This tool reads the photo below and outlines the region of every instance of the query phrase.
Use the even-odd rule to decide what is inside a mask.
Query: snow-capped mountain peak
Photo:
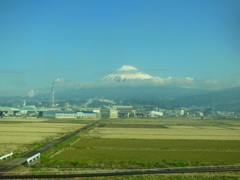
[[[152,79],[153,77],[151,75],[144,73],[138,71],[135,67],[127,65],[125,65],[123,66],[116,71],[118,72],[113,73],[108,75],[101,79],[103,80],[107,80],[120,81],[137,80],[143,80]]]
[[[122,72],[127,71],[137,71],[137,68],[134,67],[129,65],[124,65],[117,70],[118,71]]]

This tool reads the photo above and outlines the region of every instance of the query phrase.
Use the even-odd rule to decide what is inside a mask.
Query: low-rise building
[[[174,110],[167,110],[164,112],[164,116],[171,116],[176,117],[185,115],[184,114],[184,110],[182,109],[178,109]]]
[[[82,111],[84,110],[77,112],[77,118],[89,119],[93,119],[100,118],[100,113],[97,113],[93,111]]]
[[[155,111],[150,111],[149,116],[152,117],[162,117],[163,116],[163,112]]]
[[[104,108],[102,109],[101,110],[101,114],[102,118],[118,118],[118,110],[114,109]]]
[[[112,107],[118,111],[118,117],[121,118],[135,117],[136,112],[137,111],[133,110],[133,106],[114,106]]]
[[[77,113],[73,111],[68,111],[54,110],[50,110],[48,111],[43,112],[43,117],[46,118],[57,118],[59,119],[64,118],[62,119],[66,118],[70,118],[68,119],[75,118],[77,117]]]
[[[138,117],[149,117],[149,115],[150,117],[149,112],[136,112],[135,116]]]

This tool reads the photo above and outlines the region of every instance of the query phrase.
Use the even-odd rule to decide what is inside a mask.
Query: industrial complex
[[[97,98],[93,99],[86,99],[80,103],[75,100],[76,104],[71,105],[69,101],[65,100],[60,103],[59,105],[59,101],[55,100],[55,85],[61,82],[61,79],[58,79],[51,83],[50,99],[46,102],[42,103],[40,99],[38,102],[38,105],[30,102],[23,98],[21,100],[21,104],[14,103],[10,103],[1,106],[0,102],[0,118],[23,117],[49,118],[64,119],[96,119],[107,118],[107,119],[136,117],[140,118],[151,117],[149,118],[164,117],[183,117],[181,116],[190,117],[198,117],[203,120],[206,117],[211,117],[215,116],[222,117],[230,117],[235,118],[240,116],[240,113],[235,112],[223,111],[218,111],[212,107],[193,106],[189,107],[169,108],[160,108],[153,105],[131,105],[126,105],[121,102],[122,101],[116,102],[110,99]]]

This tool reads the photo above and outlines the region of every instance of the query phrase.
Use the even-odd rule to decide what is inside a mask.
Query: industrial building
[[[136,113],[136,112],[137,111],[133,110],[133,106],[114,106],[112,107],[118,111],[118,117],[121,118],[135,117]]]
[[[93,119],[100,118],[100,116],[101,118],[100,113],[95,112],[91,110],[86,111],[82,110],[82,111],[77,112],[77,116],[75,117],[79,118],[88,119]]]
[[[24,106],[22,107],[0,107],[0,117],[17,116],[37,116],[37,110],[35,106]]]
[[[136,112],[135,116],[138,117],[149,117],[149,115],[150,117],[149,112]]]
[[[164,112],[164,116],[175,116],[173,117],[183,116],[184,114],[184,110],[182,109],[179,109],[175,110],[167,110]]]
[[[51,110],[43,112],[43,117],[46,118],[56,118],[60,119],[61,117],[61,119],[68,118],[68,119],[75,118],[77,117],[77,113],[73,111],[68,111],[54,110]]]
[[[102,110],[101,108],[101,114],[102,118],[118,118],[118,110],[114,109],[107,108],[103,108]]]

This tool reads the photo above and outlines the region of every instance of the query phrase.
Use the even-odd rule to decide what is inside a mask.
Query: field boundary
[[[84,177],[101,177],[116,176],[137,175],[165,174],[169,174],[190,173],[199,173],[220,172],[236,172],[240,171],[240,166],[234,166],[228,165],[230,166],[207,166],[193,167],[177,168],[173,168],[153,169],[145,169],[139,170],[139,169],[123,171],[116,171],[114,172],[110,171],[106,172],[90,173],[83,173],[67,174],[63,174],[35,175],[14,175],[0,176],[0,179],[22,179],[43,178],[63,178]]]

